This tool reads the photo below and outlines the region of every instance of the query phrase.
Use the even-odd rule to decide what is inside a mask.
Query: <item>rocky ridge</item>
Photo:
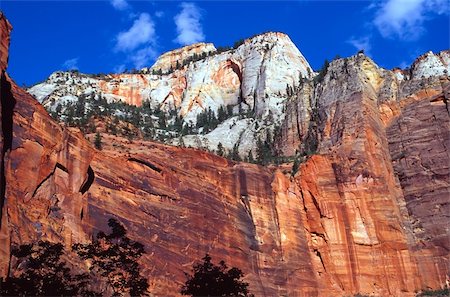
[[[304,90],[300,96],[308,96],[302,107],[294,109],[302,114],[303,123],[297,126],[297,134],[304,135],[308,130],[307,126],[314,102],[323,101],[321,90],[324,84],[317,84],[317,73],[313,72],[306,60],[286,35],[281,33],[265,33],[246,40],[238,47],[224,52],[216,53],[213,44],[196,44],[163,54],[150,69],[146,69],[136,74],[87,75],[76,72],[55,72],[46,81],[28,89],[49,111],[64,110],[67,105],[75,104],[83,97],[98,99],[102,97],[109,103],[120,101],[137,106],[147,101],[152,109],[161,109],[170,123],[174,123],[178,116],[182,122],[181,127],[195,127],[198,115],[211,109],[217,117],[220,108],[228,108],[233,112],[211,131],[206,132],[201,129],[188,129],[187,135],[178,131],[168,132],[158,124],[151,125],[155,128],[153,136],[170,144],[191,146],[215,151],[220,143],[226,151],[231,152],[235,147],[242,158],[251,153],[256,156],[258,141],[266,139],[268,134],[276,134],[278,126],[290,123],[285,117],[292,111],[291,98],[296,97],[299,89],[309,90],[307,95]],[[392,83],[392,89],[402,89],[402,85],[409,81],[448,75],[450,69],[449,58],[449,50],[436,54],[429,52],[418,58],[408,71],[397,69],[390,71],[379,68],[369,57],[364,57],[364,63],[353,65],[358,56],[336,60],[335,64],[341,65],[340,69],[329,70],[334,74],[326,83],[343,74],[353,67],[364,67],[365,79],[369,80],[372,88],[377,92],[380,84],[387,76]],[[291,149],[281,151],[288,156],[294,155],[298,147],[291,145]],[[197,54],[196,59],[184,65],[185,59],[192,57]],[[90,105],[89,100],[85,100],[85,109],[89,111]],[[155,69],[164,70],[161,74],[155,73]],[[323,96],[336,96],[336,94],[323,94]],[[282,144],[286,138],[276,140]],[[117,110],[115,114],[120,115],[123,111]]]
[[[104,230],[107,219],[112,216],[125,224],[131,237],[145,243],[147,254],[141,263],[151,284],[151,292],[158,296],[176,296],[186,271],[207,251],[215,259],[224,259],[228,264],[242,268],[255,296],[346,296],[359,293],[381,296],[414,296],[419,289],[444,287],[448,280],[449,153],[446,147],[448,143],[450,81],[447,75],[425,77],[412,75],[410,79],[399,80],[398,74],[380,68],[363,54],[333,61],[320,81],[307,81],[292,87],[284,103],[280,149],[287,155],[300,151],[302,161],[296,174],[291,174],[290,165],[264,167],[245,163],[236,163],[200,150],[174,147],[148,141],[131,141],[105,133],[103,151],[97,151],[78,131],[60,126],[33,97],[19,87],[2,71],[2,184],[3,202],[0,249],[2,277],[10,270],[10,246],[39,239],[63,242],[67,247],[76,242],[85,242],[99,230]],[[9,27],[2,25],[2,32],[9,31]],[[0,24],[7,24],[1,16]],[[6,125],[11,125],[11,136]]]
[[[208,56],[190,63],[169,73],[157,74],[145,74],[146,70],[139,74],[118,74],[95,76],[82,74],[75,72],[55,72],[44,82],[28,89],[49,111],[55,111],[60,104],[64,110],[64,104],[77,101],[80,96],[104,96],[108,102],[120,101],[139,106],[146,100],[150,102],[151,108],[164,110],[167,116],[173,111],[181,117],[184,125],[195,125],[199,114],[210,109],[217,115],[219,107],[231,107],[235,118],[230,124],[241,128],[232,130],[232,141],[222,143],[226,149],[230,150],[237,144],[242,155],[247,154],[254,146],[259,135],[265,136],[267,130],[273,132],[275,125],[279,125],[284,115],[283,111],[287,95],[288,85],[292,88],[298,86],[301,78],[312,78],[313,71],[303,56],[291,41],[287,35],[280,33],[266,33],[246,40],[238,48]],[[189,55],[212,50],[213,46],[209,44],[198,44],[164,54],[156,62],[152,69],[165,69],[180,59]],[[216,150],[218,143],[214,130],[212,135],[200,136],[196,134],[182,139],[187,146],[203,147]],[[242,134],[248,130],[253,131],[248,138]],[[239,116],[240,113],[252,114],[251,118]],[[178,136],[176,138],[168,143],[178,143]],[[86,100],[86,110],[90,103]]]
[[[190,45],[184,47],[167,52],[161,55],[150,69],[146,68],[143,69],[143,72],[151,72],[151,70],[159,70],[165,73],[172,69],[177,68],[177,63],[179,64],[186,60],[186,59],[191,58],[195,55],[209,54],[218,51],[212,43],[197,43]]]

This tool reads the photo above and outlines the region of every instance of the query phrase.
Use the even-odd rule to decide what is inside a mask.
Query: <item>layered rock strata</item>
[[[200,150],[173,147],[151,142],[135,142],[104,134],[104,151],[98,151],[75,129],[63,128],[51,118],[39,102],[19,87],[2,71],[2,201],[0,251],[0,272],[3,277],[10,271],[10,246],[42,239],[64,243],[67,248],[76,242],[87,242],[98,230],[106,230],[107,219],[114,216],[127,227],[130,237],[143,243],[147,251],[141,262],[152,293],[158,296],[176,296],[194,262],[209,252],[215,261],[222,260],[243,270],[255,296],[346,296],[359,293],[381,296],[414,296],[417,290],[443,287],[448,279],[448,173],[449,155],[447,150],[449,119],[448,109],[449,81],[447,76],[432,76],[400,81],[396,74],[379,68],[366,56],[358,55],[349,59],[334,61],[321,83],[306,82],[297,88],[287,104],[294,107],[287,111],[283,134],[287,141],[279,145],[285,151],[300,150],[309,153],[293,177],[289,165],[264,167],[245,163],[236,163]],[[7,24],[1,15],[0,24]]]

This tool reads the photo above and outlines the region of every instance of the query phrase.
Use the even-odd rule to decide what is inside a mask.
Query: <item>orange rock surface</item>
[[[252,164],[236,163],[200,150],[173,147],[151,142],[133,142],[103,134],[104,151],[97,151],[80,133],[62,127],[52,119],[38,102],[2,73],[2,143],[2,204],[0,239],[0,277],[8,272],[11,246],[41,239],[62,242],[69,248],[74,242],[86,242],[99,230],[107,230],[107,219],[113,216],[125,225],[131,237],[143,243],[147,251],[141,262],[144,274],[148,277],[151,292],[157,296],[176,296],[192,264],[208,252],[215,261],[223,260],[243,270],[255,296],[344,296],[360,293],[382,296],[413,296],[418,289],[444,287],[448,273],[448,166],[450,159],[447,151],[449,119],[446,102],[449,94],[448,81],[442,81],[442,88],[414,93],[414,100],[404,101],[392,115],[386,116],[371,92],[355,92],[344,101],[326,102],[331,113],[324,118],[318,153],[303,163],[294,178],[282,167],[264,167]]]
[[[8,61],[8,51],[9,47],[10,37],[11,26],[7,19],[4,17],[2,12],[0,12],[0,65],[0,70],[3,71],[6,69]]]

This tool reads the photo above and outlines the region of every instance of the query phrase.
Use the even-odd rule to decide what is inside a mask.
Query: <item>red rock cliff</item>
[[[148,252],[141,262],[149,279],[151,292],[159,296],[175,296],[193,263],[207,253],[243,270],[255,296],[341,296],[360,293],[388,296],[413,296],[417,289],[441,287],[445,284],[448,266],[447,216],[448,208],[448,153],[445,149],[449,120],[445,102],[448,98],[448,80],[437,81],[429,89],[414,89],[408,97],[398,101],[377,101],[375,93],[368,88],[342,97],[322,101],[320,120],[317,124],[318,153],[301,165],[298,174],[293,178],[281,169],[233,162],[199,150],[172,147],[150,142],[135,143],[105,135],[103,152],[97,151],[82,135],[62,127],[52,119],[38,102],[6,76],[2,74],[2,201],[0,251],[1,276],[8,272],[10,246],[41,239],[63,242],[68,248],[74,242],[86,242],[97,230],[105,230],[108,217],[115,217],[125,225],[131,237],[144,243]]]

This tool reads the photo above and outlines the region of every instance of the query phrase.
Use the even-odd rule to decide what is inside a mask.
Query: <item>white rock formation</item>
[[[220,124],[216,129],[205,135],[193,135],[183,136],[185,145],[216,150],[219,141],[227,151],[238,145],[240,154],[246,156],[253,149],[258,138],[265,138],[266,131],[273,131],[275,126],[281,124],[286,115],[288,92],[298,88],[302,81],[311,80],[316,75],[300,52],[286,34],[270,32],[247,39],[237,48],[218,53],[213,44],[201,43],[188,46],[163,54],[150,69],[146,68],[135,74],[86,75],[75,72],[55,72],[44,82],[34,86],[28,90],[49,110],[54,111],[57,105],[74,100],[82,95],[86,98],[102,96],[109,102],[122,101],[139,107],[144,100],[148,100],[152,108],[159,108],[166,112],[175,110],[185,123],[195,124],[199,113],[211,108],[216,114],[220,106],[231,106],[236,116],[240,111],[252,115],[245,117],[233,117]],[[391,76],[399,82],[410,79],[408,72],[398,70],[393,72],[382,69],[363,55],[358,55],[352,58],[336,60],[331,65],[323,83],[328,88],[317,89],[322,99],[322,104],[330,104],[346,94],[338,94],[332,91],[351,92],[368,87],[364,85],[350,85],[356,82],[366,81],[375,94],[380,93],[380,88],[390,88],[383,83],[386,77]],[[411,67],[411,79],[418,78],[449,74],[450,51],[444,51],[439,54],[427,53],[419,58]],[[362,70],[347,74],[356,79],[342,81],[335,78],[348,70],[356,62]],[[310,96],[305,96],[303,105],[298,112],[309,117],[311,107]],[[177,144],[180,139],[176,136],[170,143]],[[314,91],[314,86],[310,86],[310,93]],[[187,64],[182,63],[187,60],[193,60]],[[160,70],[163,74],[152,74]],[[356,77],[364,76],[362,81]],[[343,88],[342,83],[349,84]]]
[[[433,76],[446,75],[450,74],[450,51],[443,51],[438,54],[434,54],[434,53],[430,51],[419,57],[413,64],[412,67],[412,78],[428,78]]]

